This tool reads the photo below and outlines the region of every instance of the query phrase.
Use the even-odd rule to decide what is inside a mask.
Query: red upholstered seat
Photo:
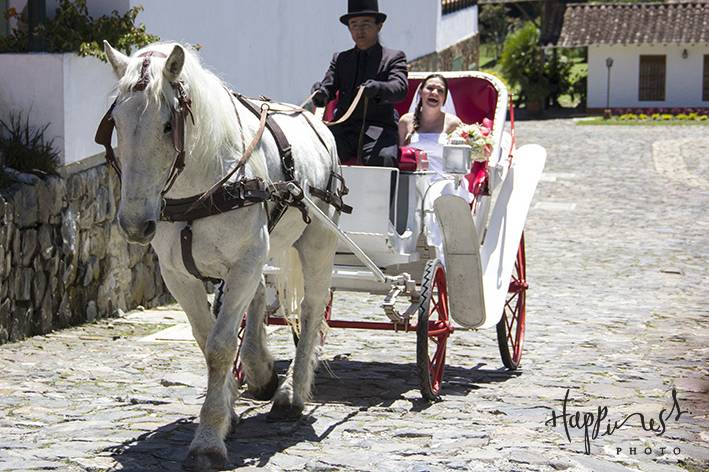
[[[497,91],[491,82],[481,77],[455,77],[447,79],[456,109],[456,115],[466,124],[481,123],[484,117],[493,121],[498,97]],[[415,95],[416,90],[422,79],[409,78],[409,88],[406,100],[394,105],[401,115],[407,112]]]

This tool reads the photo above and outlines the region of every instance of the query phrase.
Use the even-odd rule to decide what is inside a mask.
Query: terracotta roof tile
[[[566,7],[563,24],[557,46],[568,47],[587,46],[593,44],[655,44],[684,43],[709,43],[709,0],[680,3],[601,4],[570,4]]]

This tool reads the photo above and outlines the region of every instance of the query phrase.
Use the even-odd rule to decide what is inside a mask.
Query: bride
[[[448,135],[463,123],[455,114],[455,109],[448,95],[448,83],[445,77],[435,73],[426,77],[421,84],[418,93],[418,102],[414,98],[415,108],[401,117],[399,124],[399,135],[401,145],[414,147],[427,152],[429,163],[429,170],[434,171],[438,174],[438,178],[444,177],[442,159],[443,145],[448,142]]]
[[[442,234],[433,210],[433,203],[439,195],[458,195],[470,203],[473,199],[465,185],[457,185],[454,179],[443,171],[443,145],[448,144],[448,135],[464,124],[455,114],[455,108],[449,95],[448,83],[445,77],[434,73],[424,79],[414,99],[413,109],[401,117],[399,124],[400,143],[404,146],[414,147],[425,151],[428,157],[430,171],[436,172],[431,176],[428,189],[424,198],[424,226],[428,244],[436,249],[437,258],[445,265]]]

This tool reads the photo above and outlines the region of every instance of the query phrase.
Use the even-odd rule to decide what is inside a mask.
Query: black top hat
[[[348,20],[353,17],[360,16],[374,16],[377,23],[383,23],[387,18],[386,14],[379,12],[378,5],[378,0],[348,0],[348,13],[340,17],[340,22],[348,26]]]

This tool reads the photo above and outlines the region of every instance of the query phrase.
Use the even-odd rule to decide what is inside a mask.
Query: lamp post
[[[610,99],[610,90],[611,70],[614,61],[609,56],[606,60],[607,74],[607,87],[606,106],[604,112],[604,119],[608,119],[611,118]]]

